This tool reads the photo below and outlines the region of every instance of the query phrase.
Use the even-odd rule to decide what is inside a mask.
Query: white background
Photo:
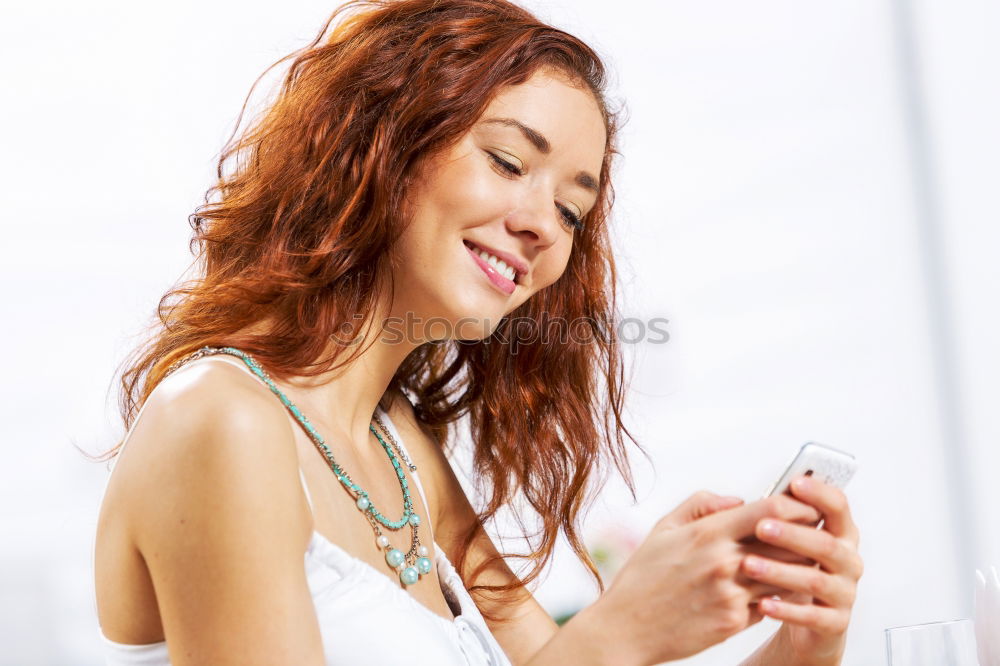
[[[1000,491],[991,479],[1000,468],[998,398],[998,219],[998,7],[983,0],[864,2],[534,2],[527,6],[598,48],[613,71],[614,96],[628,104],[615,225],[629,316],[669,318],[670,344],[631,346],[637,364],[628,417],[655,466],[634,455],[639,501],[635,506],[613,481],[587,523],[593,536],[614,522],[642,536],[657,518],[699,487],[755,499],[803,441],[818,440],[856,453],[862,468],[849,488],[866,563],[844,664],[884,664],[884,627],[971,616],[972,567],[1000,562]],[[187,218],[211,182],[215,160],[252,82],[267,65],[310,39],[334,5],[314,2],[111,3],[26,2],[4,5],[1,23],[0,218],[3,222],[4,350],[0,535],[0,664],[101,664],[92,582],[93,535],[106,469],[86,461],[73,445],[97,454],[119,433],[111,373],[139,336],[159,297],[189,265]],[[536,595],[554,615],[592,601],[597,591],[565,549]],[[730,664],[747,654],[775,627],[768,621],[683,663]]]

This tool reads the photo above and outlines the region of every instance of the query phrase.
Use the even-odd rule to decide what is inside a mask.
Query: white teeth
[[[484,251],[480,250],[478,254],[482,259],[488,263],[508,279],[513,281],[515,277],[516,273],[515,269],[509,266],[504,262]]]

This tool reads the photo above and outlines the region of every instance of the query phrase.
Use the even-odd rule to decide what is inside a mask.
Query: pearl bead
[[[359,509],[363,511],[368,509],[371,503],[369,499],[363,495],[358,497],[356,504]]]
[[[420,522],[420,517],[416,514],[412,514],[409,518],[409,523],[413,526],[419,526]]]
[[[380,535],[377,540],[377,545],[378,543],[379,548],[384,549],[388,547],[390,543],[389,539],[384,535]]]
[[[432,564],[430,559],[426,557],[421,557],[416,560],[416,565],[418,570],[420,574],[429,574],[432,568]]]
[[[395,568],[404,562],[405,556],[400,550],[393,548],[387,552],[385,557],[386,561],[391,567]]]
[[[420,545],[417,550],[417,554],[420,556],[426,556],[430,553],[429,552],[428,548],[426,546]]]
[[[419,575],[417,570],[413,566],[407,567],[400,573],[400,580],[406,585],[411,585],[419,580]]]

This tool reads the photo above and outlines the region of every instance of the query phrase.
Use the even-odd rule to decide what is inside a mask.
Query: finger
[[[744,500],[738,497],[732,496],[720,496],[716,495],[706,503],[698,506],[692,514],[692,521],[717,512],[737,507],[743,504]]]
[[[833,607],[850,607],[853,602],[853,589],[847,580],[843,577],[825,572],[815,567],[777,562],[754,556],[749,556],[743,560],[743,572],[751,579],[783,588],[791,591],[804,593]]]
[[[809,604],[813,602],[813,597],[807,593],[797,592],[789,592],[780,596],[780,600],[797,604]]]
[[[763,518],[774,518],[792,522],[816,522],[820,516],[817,509],[789,495],[777,495],[765,498],[725,512],[721,512],[705,519],[711,527],[716,527],[734,539],[741,539],[754,534],[757,523]]]
[[[840,635],[846,631],[849,617],[849,613],[843,609],[818,606],[814,604],[798,604],[770,599],[762,599],[757,606],[762,613],[775,619],[792,624],[807,627],[821,634],[830,635]]]
[[[747,540],[747,543],[741,544],[739,550],[742,554],[747,555],[751,554],[779,561],[797,564],[802,564],[811,566],[817,563],[816,561],[804,556],[783,548],[762,542],[754,536]]]
[[[755,603],[759,598],[775,596],[786,598],[796,593],[792,590],[781,586],[755,580],[747,576],[744,572],[740,572],[736,579],[738,583],[746,589],[748,603]]]
[[[768,518],[761,521],[757,527],[757,537],[763,541],[814,560],[829,572],[840,573],[852,578],[860,578],[860,558],[855,550],[846,540],[838,538],[828,532]]]
[[[741,498],[729,496],[722,496],[703,489],[693,494],[663,518],[660,522],[660,526],[666,528],[675,528],[720,511],[738,506],[744,502]]]
[[[847,538],[857,545],[858,539],[858,530],[853,520],[845,494],[838,488],[811,477],[803,476],[793,481],[790,486],[790,490],[796,498],[817,508],[823,516],[825,529],[836,536]]]

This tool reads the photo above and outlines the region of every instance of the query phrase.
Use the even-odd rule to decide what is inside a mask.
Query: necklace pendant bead
[[[432,564],[430,559],[426,557],[419,557],[416,561],[416,568],[420,574],[429,574],[432,568]]]
[[[400,575],[401,582],[406,585],[411,585],[418,581],[419,577],[417,569],[411,566],[403,569]]]
[[[359,509],[363,511],[368,509],[371,505],[370,500],[365,496],[363,495],[358,497],[356,504]]]
[[[416,514],[412,514],[409,518],[409,522],[413,527],[419,526],[420,522],[420,517]]]
[[[418,547],[417,552],[418,555],[424,557],[428,555],[429,551],[427,547],[422,545]]]
[[[404,562],[405,556],[400,550],[393,548],[387,552],[385,558],[387,563],[391,567],[395,569]]]
[[[380,535],[377,540],[377,545],[378,543],[379,548],[383,549],[387,548],[390,544],[389,539],[384,535]]]

